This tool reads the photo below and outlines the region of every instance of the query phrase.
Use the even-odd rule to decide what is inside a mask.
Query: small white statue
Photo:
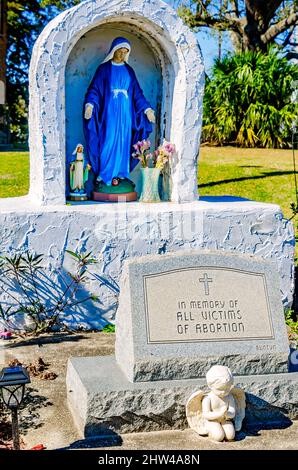
[[[246,401],[245,398],[245,392],[239,388],[233,386],[233,375],[228,367],[219,365],[215,365],[207,372],[206,376],[207,384],[211,391],[208,394],[200,390],[191,395],[186,405],[186,414],[189,426],[200,435],[207,436],[212,440],[219,442],[225,439],[229,441],[233,440],[235,436],[235,431],[240,431],[245,414]]]
[[[92,166],[86,163],[84,156],[84,148],[82,144],[78,144],[75,149],[73,153],[74,156],[70,164],[70,188],[71,190],[70,195],[70,199],[74,199],[87,200],[87,194],[85,188],[85,184],[88,179],[88,174]]]

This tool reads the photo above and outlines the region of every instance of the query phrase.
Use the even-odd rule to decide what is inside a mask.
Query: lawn
[[[199,164],[199,195],[231,195],[238,196],[264,202],[275,203],[281,207],[285,217],[289,218],[293,215],[289,204],[296,202],[292,150],[260,149],[243,149],[231,147],[202,147],[201,150]]]
[[[206,147],[202,146],[200,154],[199,167],[199,195],[234,195],[265,202],[276,203],[280,205],[286,218],[290,218],[292,214],[290,204],[295,201],[295,193],[293,163],[291,150],[245,149],[230,147]],[[27,152],[8,152],[0,154],[0,197],[11,197],[24,195],[28,192],[29,184],[29,161]]]
[[[29,184],[29,159],[28,152],[2,152],[0,155],[0,197],[14,197],[28,194]]]

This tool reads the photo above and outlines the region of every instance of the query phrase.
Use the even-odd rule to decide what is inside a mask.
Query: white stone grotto
[[[202,58],[196,36],[187,28],[169,5],[159,0],[142,1],[136,0],[88,0],[62,13],[49,23],[35,43],[30,69],[30,191],[27,197],[0,199],[1,253],[29,249],[46,255],[50,277],[53,283],[48,289],[58,289],[60,280],[56,270],[64,265],[66,248],[73,250],[87,250],[102,256],[100,271],[119,281],[124,259],[141,255],[202,248],[237,251],[275,260],[280,275],[282,299],[285,305],[290,305],[293,297],[293,275],[294,233],[292,224],[284,218],[279,206],[229,197],[213,197],[198,199],[197,184],[197,165],[201,129],[204,70]],[[170,202],[148,205],[136,202],[127,204],[87,203],[66,204],[66,185],[67,157],[78,142],[83,139],[81,121],[83,93],[107,49],[111,39],[117,35],[125,35],[131,40],[133,53],[130,60],[145,92],[157,109],[158,123],[153,140],[165,138],[176,145],[177,157],[172,169]],[[94,282],[90,288],[100,296],[101,303],[83,305],[68,320],[88,327],[97,327],[114,318],[116,308],[115,297],[109,289]]]

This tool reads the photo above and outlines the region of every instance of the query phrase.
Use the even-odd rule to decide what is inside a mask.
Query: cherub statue
[[[202,436],[206,435],[213,440],[219,442],[225,439],[229,441],[233,440],[235,436],[235,431],[240,431],[245,414],[246,401],[245,398],[245,392],[239,388],[233,386],[233,375],[228,367],[219,365],[215,365],[207,372],[206,377],[207,384],[211,391],[208,394],[200,390],[192,394],[188,400],[186,406],[186,415],[190,427]]]
[[[88,179],[88,174],[91,167],[90,165],[86,163],[84,156],[84,148],[82,144],[78,144],[72,154],[76,156],[72,160],[70,164],[70,188],[71,190],[70,195],[70,199],[74,199],[87,200],[87,194],[85,188],[85,184]]]

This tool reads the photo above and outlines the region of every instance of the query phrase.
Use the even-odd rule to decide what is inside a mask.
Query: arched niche
[[[124,19],[120,22],[112,18],[107,18],[105,22],[84,34],[77,42],[70,53],[66,66],[65,84],[66,128],[66,181],[68,182],[69,161],[76,144],[80,142],[85,144],[82,122],[82,113],[84,96],[98,66],[104,59],[114,38],[120,36],[127,38],[131,42],[132,48],[129,63],[133,68],[146,98],[150,103],[156,114],[156,124],[149,138],[152,144],[152,150],[158,146],[164,139],[169,139],[171,124],[171,115],[170,111],[173,93],[173,83],[168,79],[173,74],[172,63],[166,52],[161,47],[147,32],[138,27],[139,17],[130,17],[129,21]],[[139,165],[134,171],[131,176],[137,185],[137,190],[140,190]],[[167,95],[167,100],[163,98]]]
[[[151,0],[147,2],[136,0],[116,0],[112,3],[104,0],[87,0],[59,15],[49,23],[39,37],[34,47],[30,68],[30,113],[29,117],[30,171],[30,197],[36,204],[53,205],[65,204],[66,170],[66,161],[73,136],[68,140],[68,130],[67,77],[76,50],[84,40],[84,36],[89,39],[104,29],[123,28],[134,42],[151,51],[151,57],[160,71],[162,79],[160,111],[160,119],[157,127],[160,137],[165,137],[176,145],[177,155],[172,167],[172,181],[171,200],[175,202],[190,202],[197,199],[197,160],[201,127],[204,72],[200,50],[195,35],[185,26],[171,7],[160,0]],[[88,74],[82,78],[87,82],[100,59],[93,54]],[[137,65],[132,62],[142,83],[142,68],[146,63]],[[103,56],[108,44],[102,44],[103,50],[98,50]],[[140,50],[136,47],[135,61]],[[81,114],[80,102],[77,108]]]

